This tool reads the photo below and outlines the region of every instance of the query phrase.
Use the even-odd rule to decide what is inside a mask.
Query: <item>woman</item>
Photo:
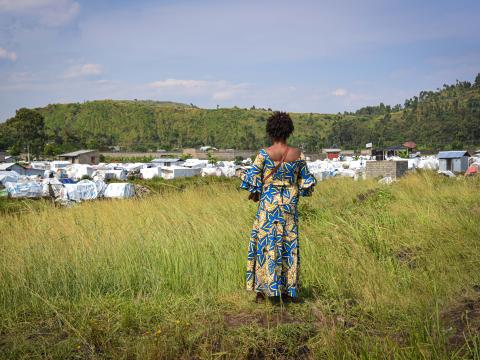
[[[310,196],[316,183],[315,179],[308,170],[304,155],[298,149],[287,146],[287,140],[295,128],[289,114],[282,112],[274,112],[267,121],[266,131],[272,142],[269,148],[260,150],[251,168],[243,174],[241,188],[248,190],[251,198],[259,195],[259,204],[251,235],[248,253],[247,274],[247,289],[257,292],[256,302],[261,301],[267,297],[276,297],[283,296],[292,299],[298,297],[299,285],[299,270],[300,260],[298,236],[298,217],[297,206],[299,196]]]

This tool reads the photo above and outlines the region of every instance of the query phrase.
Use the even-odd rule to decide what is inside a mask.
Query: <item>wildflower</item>
[[[158,329],[155,334],[157,336],[159,336],[161,333],[161,329]]]

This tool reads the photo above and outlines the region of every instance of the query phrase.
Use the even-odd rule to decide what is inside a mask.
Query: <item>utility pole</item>
[[[27,162],[30,163],[30,158],[29,147],[29,143],[27,143]]]

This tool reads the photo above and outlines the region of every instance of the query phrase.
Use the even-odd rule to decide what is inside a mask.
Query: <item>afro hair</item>
[[[267,119],[266,131],[268,135],[271,139],[281,139],[285,140],[291,135],[294,130],[293,122],[288,113],[284,112],[276,111]]]

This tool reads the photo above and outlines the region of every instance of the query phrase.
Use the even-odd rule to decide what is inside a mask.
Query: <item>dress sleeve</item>
[[[247,190],[252,193],[262,193],[262,177],[265,160],[265,156],[260,151],[251,167],[242,174],[241,178],[242,182],[240,188]]]
[[[305,159],[302,153],[302,157],[300,161],[300,165],[299,169],[298,180],[299,194],[302,196],[311,196],[313,192],[316,181],[315,177],[311,174],[308,168]]]

